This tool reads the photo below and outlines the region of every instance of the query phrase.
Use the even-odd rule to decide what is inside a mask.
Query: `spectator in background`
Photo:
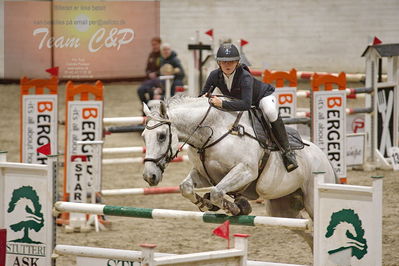
[[[147,61],[147,65],[145,70],[146,72],[147,80],[145,80],[137,90],[138,95],[141,101],[141,102],[148,103],[148,101],[154,98],[154,90],[161,87],[160,80],[159,80],[161,61],[161,54],[160,50],[161,44],[161,39],[158,37],[154,37],[151,41],[152,50],[148,57]]]
[[[175,87],[178,86],[183,86],[183,80],[185,76],[184,70],[179,59],[177,57],[177,53],[173,51],[172,50],[170,45],[166,43],[165,43],[161,45],[161,74],[164,75],[174,75],[174,79],[172,83],[171,90],[171,95],[173,96],[175,92]],[[166,91],[162,90],[162,95],[164,95]]]

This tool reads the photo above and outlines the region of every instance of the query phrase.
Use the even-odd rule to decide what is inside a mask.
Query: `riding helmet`
[[[219,48],[217,52],[216,59],[218,61],[236,61],[240,60],[240,55],[238,50],[236,46],[230,43],[223,43]]]

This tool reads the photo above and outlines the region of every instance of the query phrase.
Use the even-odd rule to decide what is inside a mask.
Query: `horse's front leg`
[[[188,175],[183,181],[180,185],[180,190],[183,196],[188,199],[193,203],[198,206],[201,211],[214,210],[212,205],[209,200],[203,198],[197,194],[195,192],[195,188],[199,188],[208,187],[212,185],[204,178],[202,178],[198,171],[194,168],[192,168]]]
[[[224,197],[226,193],[239,191],[249,184],[257,178],[258,170],[257,165],[249,165],[245,163],[240,163],[233,168],[232,168],[228,174],[211,190],[210,195],[210,199],[211,203],[235,215],[242,214],[240,208],[234,203],[227,201]]]

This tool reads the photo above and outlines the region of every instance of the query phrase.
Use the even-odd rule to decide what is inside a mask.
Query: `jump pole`
[[[132,196],[133,195],[148,195],[161,194],[180,193],[180,188],[177,186],[173,187],[160,187],[138,188],[115,189],[102,190],[101,193],[104,196],[113,196],[128,195]],[[207,192],[211,191],[212,187],[206,187],[204,188],[195,188],[194,191],[197,192]]]
[[[144,158],[138,157],[134,157],[136,158],[119,158],[107,159],[103,159],[102,162],[103,165],[114,164],[121,164],[140,163],[144,163]],[[189,160],[187,155],[182,155],[184,156],[179,156],[172,160],[171,162],[180,162],[187,161]]]
[[[59,212],[71,212],[104,215],[152,219],[169,220],[176,220],[195,221],[207,223],[213,223],[220,224],[228,220],[234,225],[265,227],[274,227],[297,230],[305,230],[309,229],[310,220],[305,219],[282,218],[259,216],[249,216],[245,215],[237,216],[230,216],[223,214],[206,213],[190,211],[184,211],[161,209],[139,208],[133,207],[111,206],[99,204],[77,203],[57,201],[54,206],[55,210]]]
[[[134,188],[120,189],[116,189],[102,190],[101,193],[104,196],[110,196],[131,195],[147,195],[162,194],[179,193],[181,189],[177,186],[175,187],[164,187],[144,188]]]
[[[361,87],[357,88],[346,88],[346,97],[349,99],[365,98],[365,94],[369,94],[373,92],[373,88],[369,87]],[[304,98],[309,98],[311,97],[311,93],[310,91],[302,90],[298,90],[296,93],[297,97]]]
[[[145,124],[146,118],[147,117],[141,117],[137,116],[139,117],[117,117],[103,118],[103,123],[106,124],[125,124],[127,123],[137,125]]]
[[[103,154],[117,154],[134,153],[145,153],[146,151],[146,147],[142,146],[133,146],[131,147],[117,147],[107,148],[103,148]],[[181,150],[188,150],[188,146],[184,146]]]
[[[337,75],[339,74],[337,73],[320,72],[316,71],[315,72],[305,71],[297,71],[297,79],[300,80],[310,80],[312,77],[314,73],[324,74]],[[347,76],[347,81],[350,82],[362,82],[366,80],[367,72],[366,74],[360,73],[348,73]],[[254,69],[250,69],[251,74],[254,76],[258,77],[262,77],[263,71],[261,70]],[[387,75],[382,74],[382,78],[383,80],[387,80]],[[277,71],[273,71],[271,72],[275,72]]]

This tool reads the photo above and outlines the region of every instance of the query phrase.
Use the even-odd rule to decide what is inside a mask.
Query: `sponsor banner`
[[[76,174],[81,175],[87,175],[87,181],[86,183],[88,191],[93,189],[98,193],[101,189],[101,153],[101,149],[97,149],[92,145],[78,145],[76,141],[97,141],[102,139],[102,133],[103,101],[68,101],[68,130],[67,134],[68,138],[67,157],[67,192],[72,194],[76,192],[80,192],[79,187],[74,186],[78,177]],[[73,167],[72,161],[72,157],[77,155],[86,155],[88,161],[86,164],[85,172],[82,173],[79,169]]]
[[[57,95],[49,95],[43,94],[41,95],[23,95],[22,100],[22,162],[29,163],[46,164],[48,159],[46,155],[37,152],[37,148],[50,144],[51,153],[57,153],[57,128],[58,118]]]
[[[71,186],[70,197],[70,202],[87,203],[87,179],[86,181],[87,173],[87,162],[79,162],[75,160],[75,161],[71,162],[71,173],[69,173],[72,178],[69,180],[70,188]]]
[[[110,259],[93,258],[87,257],[76,257],[76,265],[79,266],[142,266],[141,262],[134,262],[118,260]]]
[[[296,93],[296,88],[294,87],[282,87],[280,88],[276,88],[274,95],[276,96],[277,100],[278,107],[279,113],[282,118],[294,118],[296,115],[297,98]],[[296,125],[289,125],[292,127],[296,128]]]
[[[313,94],[313,98],[312,107],[313,105],[312,122],[313,127],[312,130],[312,141],[326,154],[339,178],[343,178],[346,177],[346,143],[345,139],[346,133],[346,91],[315,91]]]
[[[398,107],[394,105],[395,101],[395,88],[397,88],[393,86],[391,87],[378,88],[378,100],[377,107],[378,105],[377,122],[377,148],[384,157],[388,157],[388,149],[395,145],[395,135],[398,128],[398,122],[395,122],[395,116],[397,116],[397,112],[398,111],[394,112]]]
[[[69,196],[69,202],[87,203],[87,192],[88,194],[87,187],[87,162],[80,156],[75,157],[77,158],[72,158],[71,166],[72,172],[68,175],[72,177],[69,181],[72,189]],[[86,214],[82,213],[70,213],[69,220],[69,224],[72,228],[81,227],[86,225]]]
[[[365,120],[366,114],[353,114],[351,115],[347,115],[346,120],[347,120],[346,124],[347,128],[347,132],[348,134],[357,133],[364,133],[365,131]]]
[[[44,266],[51,265],[51,257],[53,246],[53,242],[54,218],[52,217],[53,199],[53,170],[49,167],[36,164],[26,167],[26,164],[15,164],[11,167],[5,163],[0,163],[0,182],[2,190],[0,194],[1,211],[0,220],[0,227],[7,228],[7,238],[6,253],[7,251],[6,265],[31,265]]]
[[[346,160],[347,166],[351,166],[362,165],[364,164],[365,156],[365,145],[366,137],[365,133],[359,133],[355,134],[347,134],[346,137]]]
[[[147,58],[151,50],[150,42],[153,37],[160,36],[160,1],[5,1],[4,8],[4,18],[5,32],[4,36],[5,78],[19,78],[24,75],[42,78],[47,75],[43,70],[52,65],[59,66],[59,77],[66,79],[92,79],[134,77],[143,76]],[[36,62],[30,65],[26,62]]]
[[[342,265],[381,265],[382,257],[381,259],[382,235],[381,231],[382,221],[382,214],[378,209],[382,207],[382,180],[373,181],[373,187],[365,187],[345,185],[336,185],[334,188],[330,187],[327,188],[322,185],[318,188],[318,193],[314,196],[319,198],[315,219],[315,238],[317,242],[317,247],[315,250],[315,265],[323,265],[327,266]]]

